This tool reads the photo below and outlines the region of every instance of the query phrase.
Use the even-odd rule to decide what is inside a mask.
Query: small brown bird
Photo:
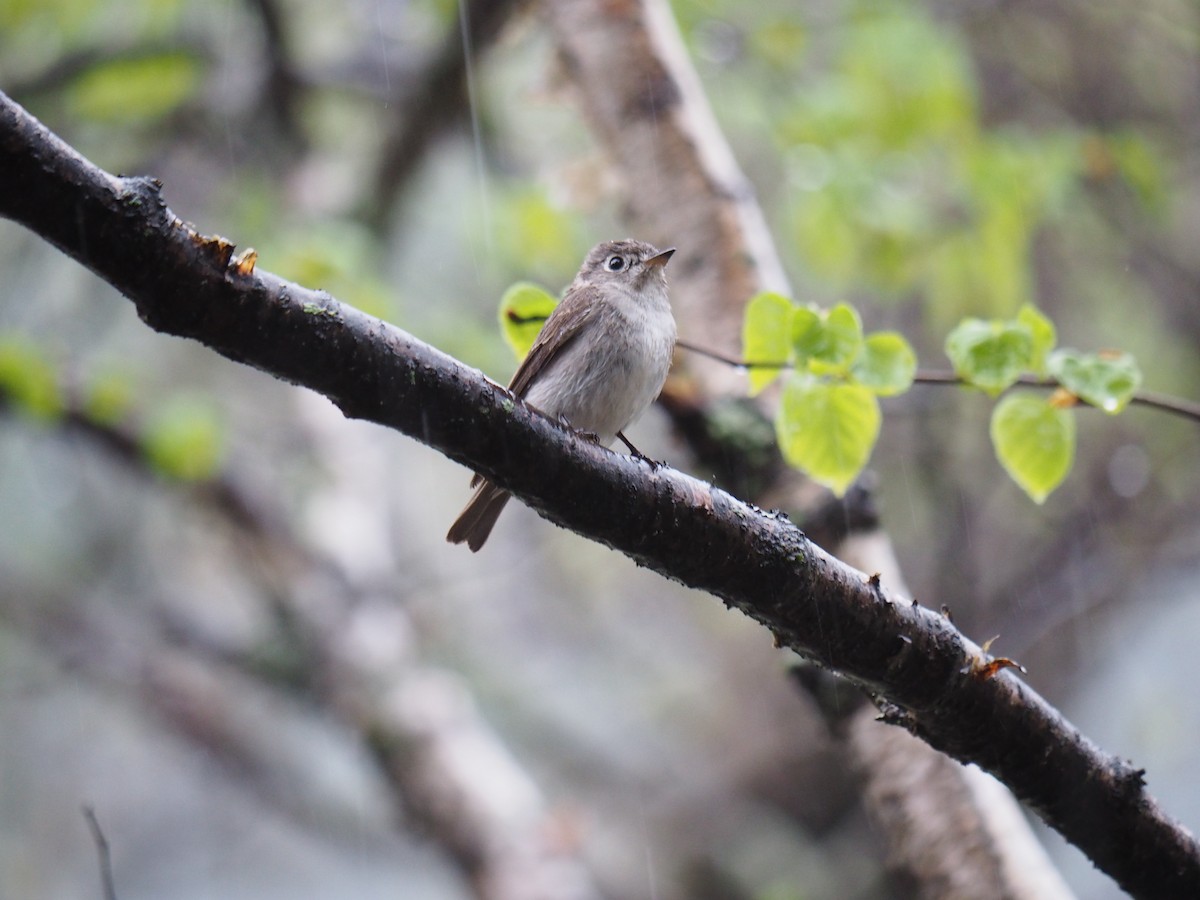
[[[579,272],[546,322],[509,384],[509,390],[549,416],[566,420],[577,430],[595,435],[605,447],[649,407],[663,387],[673,354],[676,329],[669,302],[664,267],[675,249],[660,251],[648,243],[632,240],[602,242],[589,252]],[[473,552],[481,549],[511,494],[477,475],[471,480],[476,492],[448,532],[448,542],[467,543]]]

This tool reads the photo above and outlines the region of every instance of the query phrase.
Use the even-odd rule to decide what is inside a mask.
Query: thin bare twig
[[[102,887],[104,900],[117,900],[111,860],[110,846],[97,818],[94,808],[90,805],[84,805],[81,810],[90,832],[98,854]]]
[[[1200,423],[1200,403],[1152,391],[1137,391],[1130,400],[1131,404],[1155,409]],[[747,361],[679,340],[676,345],[686,350],[739,369],[770,369],[787,370],[795,368],[791,362]],[[969,383],[960,376],[950,370],[919,370],[913,380],[915,384],[944,385],[970,387]],[[1048,390],[1057,389],[1062,385],[1052,378],[1027,374],[1019,377],[1013,385]],[[1084,399],[1078,398],[1081,404],[1091,406]]]
[[[1150,391],[1137,391],[1130,400],[1130,404],[1146,407],[1200,423],[1200,403],[1186,399]],[[923,384],[969,386],[963,379],[953,372],[945,370],[919,370],[914,377],[914,383]],[[1028,387],[1046,390],[1054,390],[1061,386],[1056,379],[1027,374],[1019,377],[1014,386]],[[1091,406],[1083,398],[1078,398],[1081,404]]]

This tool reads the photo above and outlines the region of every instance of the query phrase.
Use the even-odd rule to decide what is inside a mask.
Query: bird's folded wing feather
[[[539,333],[531,349],[518,368],[509,384],[509,390],[518,397],[524,397],[529,387],[541,372],[582,333],[595,317],[598,306],[594,294],[596,289],[589,285],[579,289],[563,300],[550,316]]]
[[[529,351],[514,374],[508,386],[509,390],[518,397],[523,397],[534,380],[549,364],[555,357],[579,337],[595,316],[594,288],[584,287],[562,301],[547,320]],[[477,487],[484,479],[476,473],[470,481],[471,488]]]

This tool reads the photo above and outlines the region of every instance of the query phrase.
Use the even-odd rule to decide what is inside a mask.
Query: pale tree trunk
[[[679,246],[672,272],[672,293],[682,339],[737,357],[744,304],[755,293],[769,289],[790,296],[786,275],[749,181],[741,171],[711,109],[666,0],[614,4],[596,0],[546,0],[541,8],[587,121],[624,186],[623,205],[631,232],[662,246]],[[1029,830],[1011,794],[1002,789],[988,792],[986,799],[970,785],[986,775],[948,760],[924,744],[872,720],[873,707],[860,712],[861,722],[845,734],[864,773],[864,795],[875,820],[887,830],[892,864],[913,874],[926,897],[961,897],[964,884],[984,892],[969,895],[1002,898],[1057,898],[1070,894]],[[902,595],[908,593],[886,533],[852,534],[828,549],[864,572],[884,574],[883,582]],[[684,356],[689,381],[701,391],[700,407],[745,389],[744,378],[728,366]],[[791,511],[798,521],[813,501],[811,489],[786,472],[755,502]],[[1003,820],[1010,826],[994,834],[989,823]]]

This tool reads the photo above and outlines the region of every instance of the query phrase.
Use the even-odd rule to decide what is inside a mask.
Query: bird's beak
[[[660,267],[665,266],[668,261],[677,250],[673,247],[660,252],[656,255],[645,260],[643,265],[647,267]]]

